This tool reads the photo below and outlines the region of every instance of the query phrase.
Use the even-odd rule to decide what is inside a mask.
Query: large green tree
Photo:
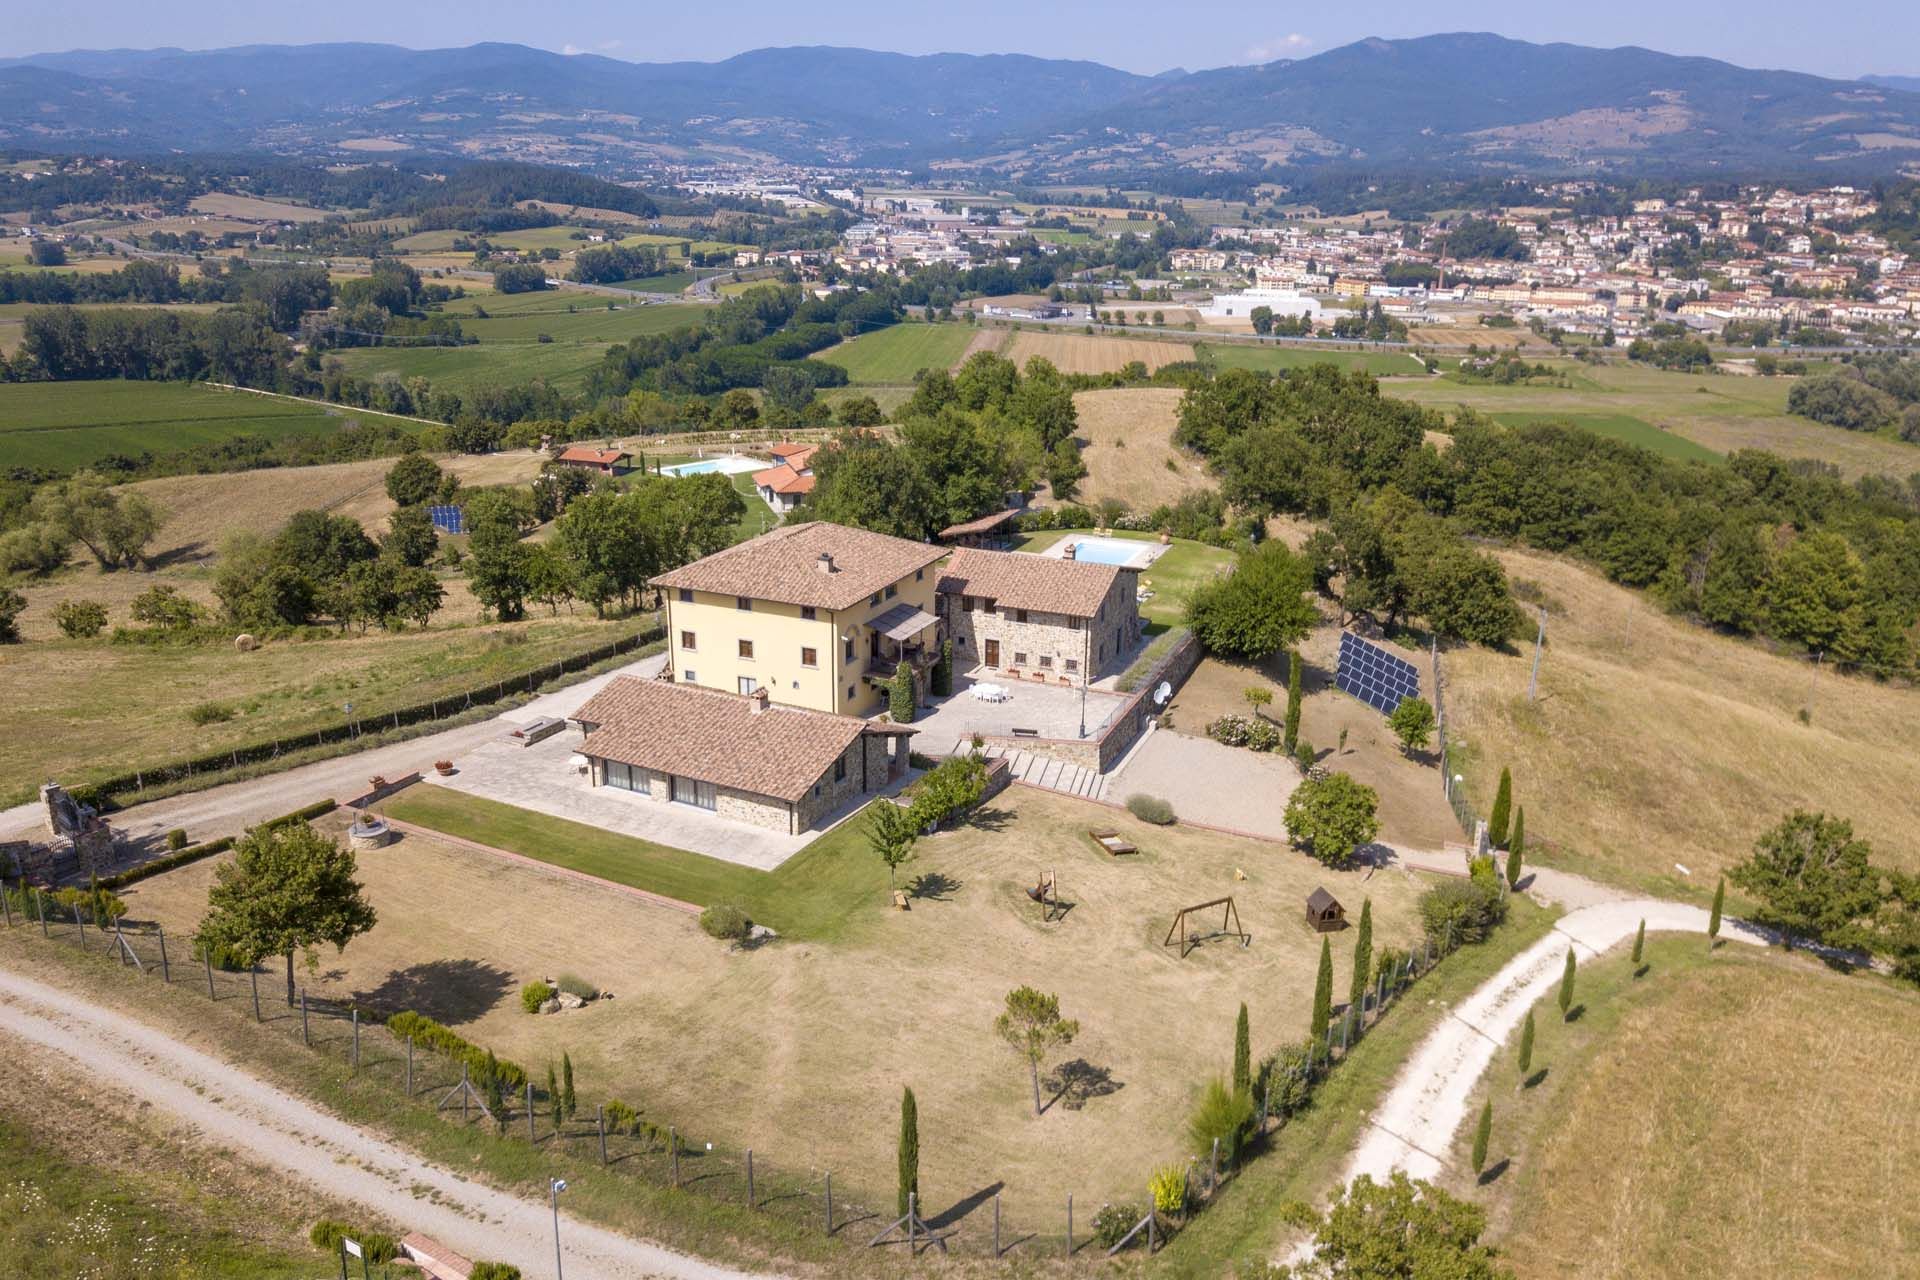
[[[1312,581],[1307,563],[1278,541],[1269,541],[1242,555],[1229,575],[1202,585],[1191,594],[1187,610],[1188,621],[1203,645],[1215,655],[1252,662],[1261,662],[1305,637],[1318,618],[1308,595]]]
[[[285,956],[286,996],[290,1005],[295,997],[293,954],[304,951],[309,968],[317,966],[317,946],[328,942],[340,950],[353,938],[372,929],[377,919],[355,876],[357,868],[352,851],[303,822],[276,827],[255,827],[237,842],[233,859],[218,866],[208,897],[208,912],[195,935],[202,947],[222,946],[249,966],[275,955]]]
[[[1779,930],[1790,948],[1796,939],[1841,946],[1861,945],[1866,939],[1867,922],[1880,902],[1881,893],[1868,842],[1855,837],[1850,821],[1797,809],[1759,837],[1749,858],[1731,869],[1727,878],[1758,901],[1753,917],[1757,923]]]
[[[1342,869],[1350,865],[1358,849],[1373,840],[1379,830],[1377,791],[1337,771],[1322,778],[1307,778],[1290,795],[1284,814],[1284,821],[1291,841],[1328,867]]]
[[[1479,1242],[1486,1225],[1485,1211],[1426,1182],[1413,1180],[1398,1170],[1383,1184],[1364,1174],[1345,1188],[1320,1222],[1314,1239],[1312,1259],[1305,1265],[1304,1275],[1319,1280],[1511,1280],[1511,1272],[1498,1265],[1496,1250]]]

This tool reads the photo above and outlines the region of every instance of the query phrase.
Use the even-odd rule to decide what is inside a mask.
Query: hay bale
[[[249,633],[242,633],[237,636],[234,642],[236,650],[243,653],[251,652],[259,648],[259,642],[255,636]]]

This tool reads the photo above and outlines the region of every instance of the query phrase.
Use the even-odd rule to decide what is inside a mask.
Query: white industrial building
[[[1289,289],[1267,288],[1253,288],[1230,294],[1215,294],[1209,302],[1197,309],[1201,319],[1211,324],[1241,324],[1249,322],[1254,309],[1268,307],[1276,319],[1304,316],[1318,323],[1322,309],[1319,301]]]

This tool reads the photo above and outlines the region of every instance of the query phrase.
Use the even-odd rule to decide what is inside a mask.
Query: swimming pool
[[[704,474],[720,473],[729,475],[760,470],[768,466],[766,462],[739,456],[726,456],[673,465],[661,468],[661,474],[679,477]]]
[[[1058,554],[1064,557],[1068,546],[1072,546],[1075,560],[1091,563],[1144,569],[1165,549],[1157,542],[1095,537],[1069,537],[1058,544]]]

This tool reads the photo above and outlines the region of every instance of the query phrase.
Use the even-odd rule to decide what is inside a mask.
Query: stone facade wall
[[[811,829],[862,793],[883,789],[888,777],[887,737],[864,734],[849,746],[841,758],[845,764],[845,777],[839,782],[834,781],[831,766],[824,774],[814,790],[801,798],[797,805],[801,831]]]
[[[999,643],[999,662],[995,670],[1012,671],[1058,683],[1063,675],[1074,686],[1104,677],[1117,667],[1134,647],[1139,634],[1136,573],[1118,573],[1094,620],[1081,620],[1062,614],[1027,609],[1024,622],[1018,610],[1002,607],[988,613],[976,600],[976,609],[965,610],[962,597],[947,592],[939,596],[939,614],[946,622],[954,642],[956,661],[969,666],[986,664],[987,640]],[[1065,665],[1068,659],[1092,669],[1069,673]],[[1051,658],[1051,666],[1041,667],[1041,657]]]
[[[717,786],[715,812],[719,816],[758,827],[786,833],[809,830],[864,792],[877,792],[887,785],[890,760],[888,736],[863,734],[842,753],[846,775],[836,782],[830,765],[814,788],[790,809],[785,801],[743,790]],[[644,773],[647,785],[632,792],[662,803],[671,803],[671,779],[665,772],[635,769],[636,776]],[[606,785],[602,760],[591,760],[592,783],[595,787]]]

